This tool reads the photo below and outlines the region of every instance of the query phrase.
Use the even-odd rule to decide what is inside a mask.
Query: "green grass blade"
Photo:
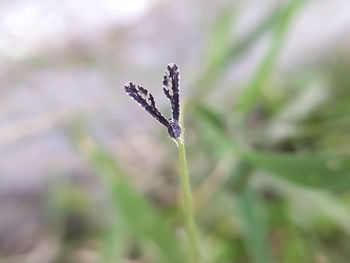
[[[232,170],[225,184],[225,189],[228,191],[237,193],[236,197],[238,205],[238,213],[242,219],[244,231],[244,237],[246,248],[254,262],[265,263],[270,263],[271,259],[270,250],[268,246],[268,241],[267,232],[268,226],[265,217],[265,210],[264,208],[255,195],[248,187],[248,182],[254,170],[252,165],[245,161],[240,161]]]
[[[233,21],[234,15],[234,10],[232,6],[224,9],[218,17],[214,23],[214,27],[210,36],[209,45],[208,43],[207,59],[209,67],[214,67],[224,59],[227,54],[227,49],[228,51],[231,35],[231,29]]]
[[[244,113],[248,112],[252,107],[258,98],[261,90],[272,70],[274,65],[283,45],[287,31],[288,27],[292,20],[293,15],[296,13],[297,9],[302,2],[299,0],[294,0],[287,6],[285,10],[281,13],[276,25],[271,45],[269,49],[261,63],[258,67],[256,72],[252,79],[237,102],[237,108]]]
[[[200,110],[195,110],[194,113],[197,117],[196,120],[203,128],[203,136],[209,134],[212,141],[221,145],[221,152],[232,150],[244,160],[248,162],[255,167],[303,185],[313,186],[334,189],[346,189],[350,188],[350,155],[333,155],[316,153],[314,154],[302,154],[280,153],[265,152],[246,149],[238,145],[231,139],[226,131],[221,129],[215,122]]]
[[[109,227],[104,231],[102,241],[101,247],[100,251],[101,263],[112,263],[122,261],[126,247],[126,243],[128,232],[122,219],[117,214],[113,216],[113,221]]]
[[[267,186],[271,189],[273,189],[277,192],[283,193],[283,196],[287,197],[288,202],[294,207],[294,212],[300,214],[304,214],[306,208],[310,212],[317,213],[334,222],[345,232],[350,236],[350,210],[348,204],[341,198],[343,197],[325,190],[300,186],[296,184],[292,184],[286,180],[267,177],[264,177],[262,184]],[[307,207],[303,206],[304,203],[308,203]]]
[[[215,53],[215,59],[209,54],[207,61],[207,65],[204,71],[200,76],[195,85],[197,91],[194,97],[197,99],[205,95],[208,90],[214,87],[213,85],[215,82],[221,75],[229,63],[238,62],[238,59],[242,56],[255,44],[257,40],[273,26],[283,10],[280,6],[265,16],[257,25],[254,29],[249,32],[240,40],[234,43],[228,43],[229,38],[220,37],[221,42],[220,45],[222,48],[219,53]],[[217,34],[221,35],[229,30],[232,20],[232,8],[229,12],[225,12],[218,17],[214,31],[212,35],[216,36]],[[208,44],[210,49],[216,41],[211,40]],[[219,28],[221,25],[223,29]]]
[[[247,151],[243,154],[245,159],[257,167],[297,183],[310,186],[338,189],[348,189],[350,186],[350,156],[345,155],[345,156],[340,155],[338,156],[315,154],[294,154],[276,153]]]
[[[264,217],[263,208],[256,197],[253,192],[245,188],[238,196],[238,200],[239,210],[244,226],[244,236],[246,244],[246,247],[255,263],[270,263],[271,261],[269,254],[268,242],[267,237],[267,228],[266,221]]]
[[[228,153],[227,152],[232,150],[233,143],[228,143],[229,135],[225,132],[227,131],[227,127],[220,115],[208,107],[203,104],[196,103],[194,110],[195,119],[198,126],[198,130],[202,131],[200,134],[206,142],[210,146],[215,149],[216,154],[220,155],[219,159]],[[217,133],[223,133],[222,136]],[[238,150],[238,146],[236,149]]]

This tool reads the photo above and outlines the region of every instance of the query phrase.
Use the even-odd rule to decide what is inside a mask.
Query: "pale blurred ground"
[[[120,1],[104,0],[100,1],[86,0],[67,1],[14,0],[0,1],[0,184],[0,231],[14,218],[24,218],[16,213],[26,215],[26,221],[38,222],[38,205],[25,195],[34,192],[34,200],[40,199],[40,191],[47,183],[49,176],[83,174],[86,168],[67,135],[66,127],[71,121],[80,116],[84,117],[92,128],[94,134],[102,144],[110,150],[134,172],[146,171],[138,183],[147,188],[148,176],[168,153],[156,142],[161,128],[124,95],[123,86],[125,82],[132,80],[149,88],[163,109],[168,101],[161,94],[161,81],[165,65],[172,61],[180,65],[183,95],[190,93],[186,89],[202,69],[201,58],[209,25],[217,14],[230,1],[156,1],[136,0]],[[320,61],[336,50],[344,48],[350,43],[350,2],[346,0],[320,0],[310,2],[297,16],[292,24],[287,40],[280,57],[278,70],[284,73]],[[276,0],[237,1],[237,17],[232,38],[241,36],[256,24],[263,15],[282,1]],[[229,82],[239,85],[245,82],[264,53],[269,36],[266,36],[245,56],[222,83]],[[24,196],[28,204],[20,205],[12,195]],[[143,160],[136,166],[129,165],[135,160]],[[152,157],[145,149],[152,148]],[[11,221],[13,227],[18,222]],[[33,260],[28,262],[46,262]]]

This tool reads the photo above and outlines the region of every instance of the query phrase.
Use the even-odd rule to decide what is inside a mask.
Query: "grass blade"
[[[253,192],[248,189],[244,189],[238,196],[238,201],[240,214],[244,223],[246,246],[252,257],[256,263],[270,263],[271,261],[269,254],[269,250],[267,244],[267,228],[262,207],[259,203]]]
[[[258,98],[260,93],[261,89],[265,83],[271,71],[281,49],[283,45],[287,31],[293,16],[301,3],[301,0],[295,0],[290,3],[280,15],[276,25],[271,46],[265,56],[248,86],[241,95],[237,103],[238,109],[244,113],[247,113],[252,107]]]
[[[205,134],[210,134],[210,138],[221,146],[221,151],[225,151],[232,150],[244,160],[256,167],[300,184],[325,188],[336,189],[346,189],[350,188],[350,155],[338,155],[322,154],[318,153],[306,154],[278,153],[257,151],[244,148],[238,145],[231,139],[226,131],[217,126],[215,122],[200,110],[196,109],[195,113],[198,118],[196,118],[197,122],[204,127]]]
[[[247,35],[237,42],[232,44],[221,43],[222,49],[219,57],[218,55],[214,61],[209,55],[206,68],[197,81],[195,85],[197,91],[194,97],[197,99],[204,96],[209,89],[212,88],[215,81],[219,78],[226,68],[228,64],[234,62],[238,62],[238,59],[244,55],[256,42],[257,40],[273,26],[283,10],[280,6],[267,14],[268,15],[261,20],[253,30],[247,33]],[[232,20],[232,17],[230,21],[227,16],[231,13],[229,12],[225,12],[218,17],[216,24],[221,27],[223,23],[225,29],[229,28],[229,24]],[[216,27],[214,29],[214,37],[216,31],[225,32],[225,30],[220,29]],[[229,41],[229,38],[221,38],[221,41]],[[209,46],[210,48],[215,41],[209,41]]]

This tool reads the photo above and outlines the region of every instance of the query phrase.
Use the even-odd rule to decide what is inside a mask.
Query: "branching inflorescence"
[[[180,109],[179,94],[179,81],[180,77],[178,67],[172,63],[167,66],[163,80],[163,90],[165,94],[170,101],[172,112],[172,116],[169,120],[164,117],[156,107],[154,97],[146,89],[131,82],[129,82],[125,85],[125,89],[128,95],[138,103],[157,120],[162,124],[168,128],[168,133],[175,141],[178,147],[179,155],[179,167],[181,183],[183,207],[184,209],[185,222],[189,243],[190,263],[200,263],[200,255],[197,237],[196,228],[190,183],[187,167],[185,148],[184,142],[180,139],[181,132],[181,128],[179,124]]]
[[[125,88],[126,93],[143,107],[149,113],[162,124],[168,128],[168,132],[171,137],[175,139],[179,138],[181,134],[181,129],[179,125],[180,108],[179,95],[179,83],[180,79],[179,70],[176,64],[172,63],[168,65],[164,75],[163,82],[163,90],[165,94],[170,101],[172,112],[172,118],[166,119],[156,107],[154,98],[150,92],[146,89],[142,87],[131,82],[126,83]]]

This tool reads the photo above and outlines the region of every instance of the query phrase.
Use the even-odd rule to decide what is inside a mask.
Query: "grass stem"
[[[179,160],[180,170],[180,175],[183,205],[185,220],[186,229],[190,248],[190,263],[200,263],[200,256],[198,242],[196,224],[194,214],[194,210],[190,182],[187,166],[185,147],[184,143],[180,138],[176,139],[178,147]]]

